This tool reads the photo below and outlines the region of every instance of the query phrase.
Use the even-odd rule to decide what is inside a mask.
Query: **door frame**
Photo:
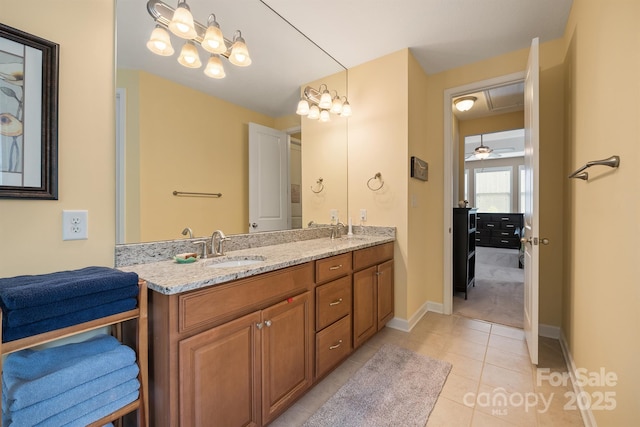
[[[452,314],[453,296],[453,267],[452,252],[453,248],[452,237],[452,209],[458,202],[453,200],[458,186],[458,153],[458,145],[453,143],[453,114],[452,110],[453,98],[470,93],[514,83],[525,81],[526,71],[522,71],[447,89],[445,89],[443,98],[444,124],[444,169],[443,212],[444,223],[443,232],[444,236],[443,241],[443,305],[442,310],[444,314],[448,315]]]

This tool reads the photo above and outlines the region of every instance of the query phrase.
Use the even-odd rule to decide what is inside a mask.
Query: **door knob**
[[[543,245],[548,245],[550,242],[548,238],[542,238],[540,239],[536,237],[534,238],[528,237],[530,238],[524,237],[520,239],[521,243],[533,243],[533,245],[538,245],[538,243],[539,243]]]

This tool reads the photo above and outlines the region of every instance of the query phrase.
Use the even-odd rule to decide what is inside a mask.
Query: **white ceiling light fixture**
[[[321,84],[318,90],[307,85],[304,90],[301,98],[297,105],[296,114],[306,117],[313,120],[318,119],[323,122],[330,121],[331,113],[343,117],[349,117],[352,113],[351,107],[346,96],[340,96],[337,91],[333,90],[335,94],[333,99],[326,84]]]
[[[474,149],[474,154],[477,159],[485,159],[490,156],[493,150],[489,147],[483,145],[483,137],[484,136],[480,135],[481,140],[480,145]]]
[[[454,104],[457,110],[461,112],[467,111],[471,109],[477,100],[477,98],[472,96],[465,96],[454,100]]]
[[[218,79],[226,77],[220,56],[224,56],[234,65],[243,67],[251,64],[251,58],[244,39],[238,29],[235,33],[232,41],[225,39],[214,14],[209,15],[206,26],[195,21],[185,0],[180,0],[175,10],[171,7],[159,0],[148,0],[147,5],[147,10],[154,20],[156,24],[147,45],[150,51],[161,56],[171,56],[174,52],[167,29],[177,36],[187,40],[178,59],[179,64],[189,68],[198,68],[202,66],[198,53],[197,46],[201,46],[206,51],[211,54],[204,71],[207,76]]]

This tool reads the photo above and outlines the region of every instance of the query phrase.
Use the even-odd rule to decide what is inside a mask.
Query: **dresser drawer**
[[[316,283],[323,283],[339,277],[347,275],[351,272],[352,262],[352,254],[351,252],[315,261],[316,262]]]
[[[216,325],[236,318],[255,310],[296,295],[312,288],[313,284],[313,264],[312,262],[264,274],[179,295],[178,299],[179,321],[179,333],[205,325]]]
[[[383,244],[355,251],[354,254],[354,270],[359,270],[385,261],[393,258],[394,246],[393,242]]]
[[[509,222],[518,224],[521,220],[522,214],[515,213],[510,213],[508,214],[493,214],[491,217],[493,222]]]
[[[316,377],[322,376],[351,353],[351,316],[347,316],[316,334]]]
[[[496,247],[511,248],[516,249],[520,247],[520,242],[519,238],[515,237],[491,237],[491,246]]]
[[[351,313],[352,299],[351,276],[345,276],[329,283],[316,287],[316,330],[319,331],[337,320]]]
[[[492,232],[492,237],[507,238],[517,238],[516,229],[506,228],[508,229],[502,229],[496,230]]]

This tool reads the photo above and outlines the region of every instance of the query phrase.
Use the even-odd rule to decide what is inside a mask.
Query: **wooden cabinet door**
[[[382,329],[388,321],[392,319],[394,314],[394,286],[393,277],[394,273],[393,266],[393,260],[389,260],[379,265],[377,273],[377,291],[378,295],[377,306],[377,330]]]
[[[265,425],[282,412],[289,404],[303,393],[312,384],[312,328],[312,300],[308,291],[300,295],[286,300],[262,311],[262,319],[264,326],[262,330],[262,420]]]
[[[353,341],[354,349],[358,347],[365,341],[376,333],[378,324],[377,319],[377,309],[378,292],[376,282],[377,265],[353,274]]]
[[[260,311],[257,311],[179,342],[180,376],[180,426],[219,426],[223,427],[256,426],[261,425],[259,396],[260,386],[260,331],[257,326],[261,321]]]

